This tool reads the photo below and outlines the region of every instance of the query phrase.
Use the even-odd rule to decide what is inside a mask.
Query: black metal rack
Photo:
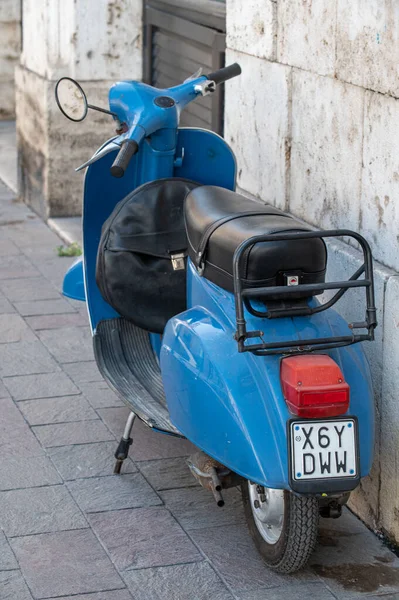
[[[374,289],[373,262],[371,250],[367,241],[360,235],[349,230],[329,230],[327,231],[295,232],[256,236],[244,241],[236,250],[233,259],[233,269],[235,304],[237,327],[235,338],[238,344],[238,352],[251,352],[258,355],[285,354],[293,354],[333,348],[354,344],[363,341],[374,341],[374,330],[377,325]],[[364,263],[347,281],[329,282],[310,284],[300,284],[292,287],[284,286],[243,288],[240,275],[241,261],[245,251],[256,243],[306,239],[313,238],[327,238],[330,237],[353,237],[360,245],[363,251]],[[244,315],[244,307],[254,316],[268,319],[299,316],[309,316],[323,311],[333,306],[345,294],[348,289],[365,287],[366,303],[366,316],[364,321],[349,323],[349,328],[353,331],[352,335],[279,342],[264,342],[262,330],[247,331]],[[335,289],[339,290],[331,299],[317,306],[310,306],[307,302],[298,302],[297,305],[280,306],[262,311],[255,310],[251,304],[251,298],[273,299],[293,294],[322,292]],[[246,344],[248,339],[259,338],[261,343]],[[359,334],[354,333],[355,329],[367,329],[367,333]],[[364,279],[358,279],[364,273]]]

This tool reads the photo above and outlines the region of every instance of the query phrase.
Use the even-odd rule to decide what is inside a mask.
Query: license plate
[[[353,477],[357,477],[357,447],[356,422],[353,418],[344,420],[294,421],[290,424],[292,478],[297,481],[317,479],[327,479]]]

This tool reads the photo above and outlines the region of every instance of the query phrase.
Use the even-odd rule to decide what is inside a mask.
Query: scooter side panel
[[[261,357],[246,353],[239,354],[233,337],[235,329],[234,296],[199,277],[191,264],[189,274],[189,304],[192,308],[170,321],[165,331],[161,353],[161,367],[171,419],[175,426],[196,445],[234,471],[253,481],[272,487],[289,489],[286,422],[292,417],[282,395],[280,381],[280,356]],[[333,350],[329,353],[339,364],[351,389],[351,400],[349,414],[357,415],[359,423],[361,476],[365,476],[371,468],[374,439],[374,402],[368,365],[360,345]],[[246,314],[248,329],[263,329],[265,339],[284,340],[342,334],[347,325],[335,311],[330,310],[308,318],[260,320]]]
[[[253,481],[268,483],[269,487],[285,487],[284,464],[284,450],[281,456],[277,445],[285,443],[282,424],[275,427],[270,426],[276,420],[282,423],[287,415],[278,416],[279,403],[269,405],[261,400],[262,390],[258,389],[258,382],[249,368],[247,357],[238,354],[230,340],[230,333],[216,317],[201,307],[192,309],[170,321],[164,335],[161,353],[161,369],[171,420],[185,436],[197,446],[236,472]],[[271,366],[272,372],[279,368],[276,364]],[[260,452],[258,445],[260,439],[262,447]]]

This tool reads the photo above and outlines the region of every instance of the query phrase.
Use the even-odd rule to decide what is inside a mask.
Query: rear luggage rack
[[[235,335],[239,352],[251,352],[257,355],[290,354],[309,352],[354,344],[363,341],[374,341],[374,330],[377,325],[374,290],[373,263],[371,251],[369,244],[362,236],[349,230],[328,230],[322,231],[284,233],[256,236],[244,241],[236,250],[233,259],[233,267],[234,289],[237,329]],[[240,277],[241,263],[245,251],[256,243],[306,239],[313,238],[342,237],[353,237],[361,246],[364,258],[363,265],[352,275],[348,281],[296,285],[291,287],[287,286],[260,287],[243,289],[242,282]],[[254,316],[268,319],[299,316],[309,316],[323,311],[333,306],[345,293],[349,288],[365,288],[366,300],[366,314],[365,321],[350,323],[349,328],[353,331],[357,329],[367,329],[367,333],[342,336],[278,342],[264,342],[262,331],[247,331],[244,315],[244,307]],[[302,302],[296,306],[272,308],[265,311],[257,311],[251,304],[251,298],[268,298],[309,292],[313,295],[318,292],[335,289],[339,290],[331,299],[320,305],[312,307]],[[260,338],[263,343],[246,344],[246,340]],[[364,279],[358,279],[364,273]]]

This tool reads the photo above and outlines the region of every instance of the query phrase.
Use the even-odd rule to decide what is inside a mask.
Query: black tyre
[[[277,572],[284,573],[292,573],[298,571],[306,565],[316,545],[319,516],[319,505],[317,499],[312,497],[297,496],[287,491],[279,490],[274,490],[244,481],[241,485],[245,513],[248,527],[257,548],[267,565]]]

